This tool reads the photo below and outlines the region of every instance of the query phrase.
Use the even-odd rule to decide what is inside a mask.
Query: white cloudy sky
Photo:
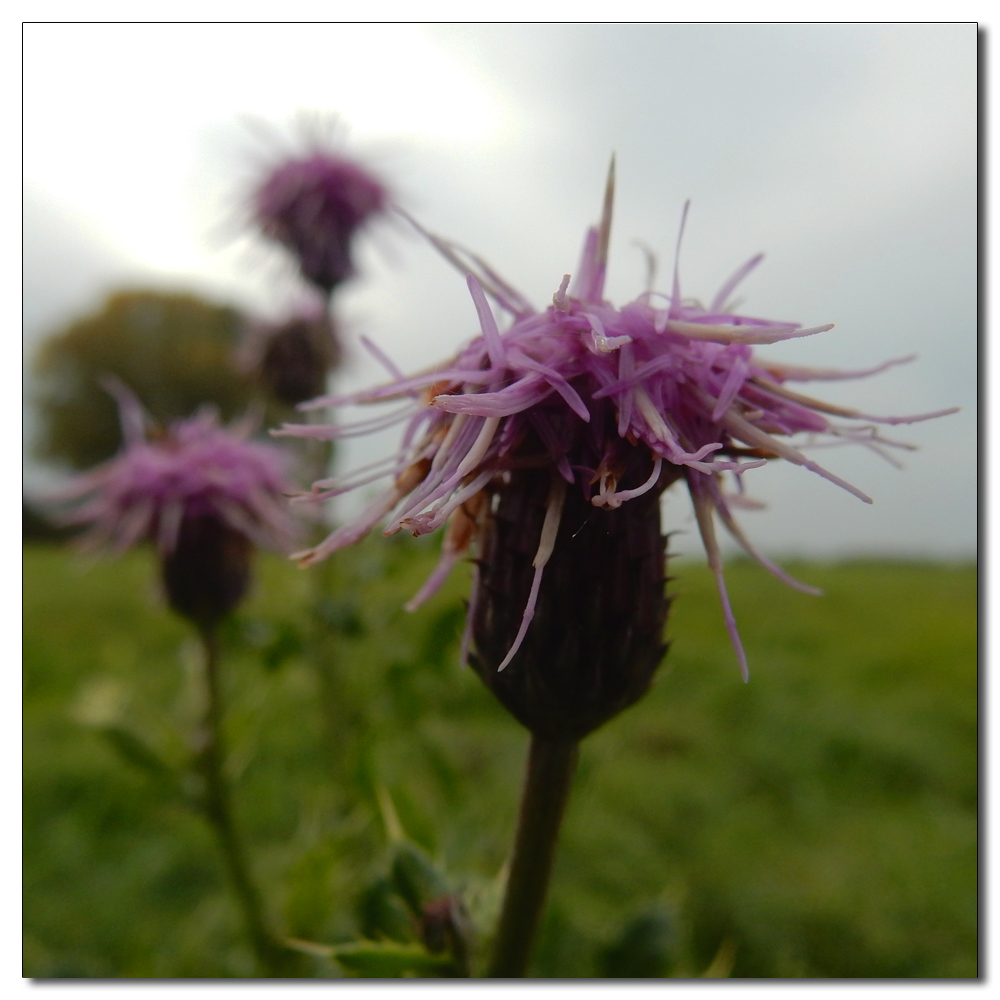
[[[824,387],[829,398],[876,413],[920,412],[960,404],[961,414],[907,429],[900,435],[921,445],[901,473],[868,453],[824,452],[825,464],[876,498],[871,508],[801,469],[773,465],[746,478],[768,510],[743,516],[750,535],[774,554],[967,556],[976,546],[976,33],[974,25],[523,25],[517,26],[28,24],[25,30],[25,332],[28,358],[39,338],[117,286],[192,288],[261,312],[280,309],[297,291],[292,270],[240,230],[240,195],[280,142],[263,142],[248,122],[269,122],[293,149],[297,114],[340,115],[349,148],[368,158],[425,225],[475,248],[540,306],[575,263],[584,228],[596,218],[609,154],[616,152],[619,182],[609,292],[622,303],[642,289],[643,261],[634,239],[659,250],[667,272],[683,201],[693,199],[680,265],[684,293],[707,298],[737,265],[760,249],[768,258],[742,290],[753,314],[837,327],[827,334],[767,350],[770,357],[853,369],[916,350],[917,362],[867,381]],[[407,368],[446,354],[477,330],[464,282],[402,226],[383,225],[361,249],[362,279],[343,294],[339,307],[353,338],[364,331]],[[681,549],[697,550],[687,503],[678,495],[666,504],[669,527],[683,529]],[[348,388],[378,375],[365,356],[356,350],[338,382]]]

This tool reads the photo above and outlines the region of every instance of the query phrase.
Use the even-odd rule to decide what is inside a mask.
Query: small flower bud
[[[303,316],[294,318],[270,332],[262,348],[258,371],[259,377],[271,394],[281,403],[290,406],[315,398],[325,392],[327,374],[339,361],[341,352],[333,324],[324,317],[311,318]]]
[[[420,937],[430,953],[436,954],[447,952],[453,957],[455,973],[462,976],[469,976],[469,954],[472,935],[472,925],[461,898],[456,894],[449,894],[423,905],[420,923]]]

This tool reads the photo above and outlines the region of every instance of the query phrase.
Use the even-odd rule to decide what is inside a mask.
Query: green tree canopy
[[[232,359],[243,318],[237,310],[190,295],[143,291],[113,293],[97,313],[75,321],[43,343],[35,365],[38,386],[35,397],[41,419],[37,444],[39,457],[67,463],[74,468],[86,468],[113,455],[121,443],[116,406],[99,381],[104,375],[115,374],[136,392],[153,418],[164,424],[189,415],[205,402],[215,404],[225,420],[245,411],[255,393],[254,385],[235,369]]]

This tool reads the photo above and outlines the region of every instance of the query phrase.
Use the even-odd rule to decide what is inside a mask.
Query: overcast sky
[[[875,413],[914,413],[960,404],[961,414],[903,429],[897,436],[921,445],[899,472],[864,450],[824,452],[823,463],[876,499],[871,508],[800,468],[772,464],[745,477],[747,486],[769,509],[742,515],[747,532],[772,554],[968,556],[976,546],[976,34],[974,25],[545,25],[501,26],[28,24],[25,29],[25,331],[28,357],[40,337],[119,287],[190,288],[259,312],[279,312],[299,291],[292,268],[247,233],[241,209],[245,193],[267,163],[295,148],[302,112],[340,118],[340,147],[364,158],[428,227],[474,248],[541,307],[576,263],[583,232],[597,217],[609,155],[617,154],[618,190],[608,294],[622,304],[642,290],[644,262],[635,239],[654,247],[668,276],[682,203],[693,199],[680,263],[684,294],[707,299],[737,266],[760,249],[768,256],[742,290],[749,313],[809,324],[836,323],[829,333],[764,350],[766,356],[804,364],[857,368],[916,351],[918,361],[870,380],[822,386],[825,397]],[[464,281],[402,226],[385,223],[360,248],[361,277],[338,300],[350,339],[366,332],[407,369],[448,354],[478,330]],[[667,526],[682,529],[681,550],[699,549],[687,502],[679,492],[666,501]],[[357,349],[338,382],[357,387],[382,373]]]

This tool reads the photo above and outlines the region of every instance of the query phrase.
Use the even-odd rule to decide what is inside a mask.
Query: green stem
[[[219,645],[215,630],[205,629],[201,634],[205,652],[205,682],[207,697],[203,734],[199,760],[205,781],[204,812],[217,837],[222,854],[242,909],[259,966],[269,978],[288,975],[290,954],[286,953],[268,928],[260,895],[250,875],[243,846],[234,822],[228,789],[224,773],[224,748],[222,736],[223,709],[219,671]]]
[[[323,606],[333,599],[336,586],[336,563],[330,557],[311,569],[313,589],[313,625],[311,639],[311,656],[320,684],[320,702],[324,719],[332,776],[343,787],[346,768],[351,758],[348,742],[352,729],[350,711],[344,709],[350,702],[345,696],[344,679],[338,667],[338,641],[323,613]],[[335,450],[333,441],[312,440],[307,442],[306,481],[310,483],[328,477],[332,472]],[[313,545],[321,542],[332,529],[321,518],[313,529]],[[328,423],[331,418],[329,410],[311,411],[307,419],[312,423]],[[333,292],[323,300],[325,316],[332,324],[333,308]]]
[[[562,820],[578,757],[578,742],[566,740],[547,740],[532,735],[514,850],[489,975],[493,978],[517,978],[525,975],[546,894]]]

